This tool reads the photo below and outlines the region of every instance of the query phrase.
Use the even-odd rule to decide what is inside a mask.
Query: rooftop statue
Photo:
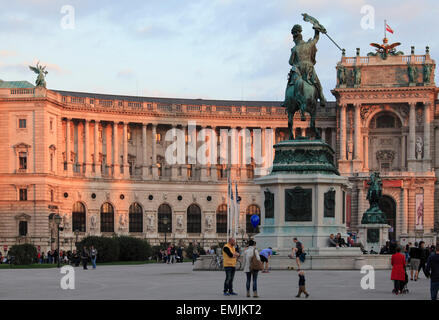
[[[389,54],[395,56],[399,55],[403,55],[403,51],[396,51],[395,47],[396,47],[402,44],[399,42],[394,43],[389,45],[388,43],[388,39],[384,38],[383,40],[383,44],[371,43],[369,44],[377,49],[375,53],[371,52],[366,55],[371,56],[375,56],[380,55],[383,60],[387,58]]]
[[[316,139],[320,139],[320,132],[315,126],[315,122],[317,102],[318,99],[323,107],[326,101],[322,91],[322,87],[314,68],[316,62],[315,58],[317,49],[316,45],[319,39],[319,32],[326,34],[326,29],[314,18],[306,14],[302,14],[304,20],[312,23],[315,31],[314,38],[310,39],[306,42],[302,39],[302,27],[296,23],[291,31],[295,45],[291,50],[291,55],[289,61],[291,68],[288,79],[283,106],[287,109],[288,115],[289,139],[293,140],[293,118],[296,111],[300,111],[302,121],[305,121],[305,112],[309,113],[311,117],[310,129],[315,133]]]
[[[35,67],[31,66],[29,66],[30,70],[34,71],[38,76],[36,80],[36,86],[38,87],[42,87],[46,88],[46,84],[45,77],[48,73],[48,71],[46,71],[46,66],[39,65],[39,61]]]

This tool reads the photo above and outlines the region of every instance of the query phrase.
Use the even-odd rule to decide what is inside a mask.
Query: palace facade
[[[268,173],[273,159],[273,148],[263,148],[257,157],[256,137],[264,147],[288,138],[286,113],[280,102],[268,101],[233,101],[137,97],[50,90],[22,81],[0,81],[0,246],[9,246],[19,243],[32,243],[44,250],[55,247],[56,232],[53,215],[60,214],[64,228],[60,236],[61,247],[68,250],[74,247],[74,243],[87,235],[130,235],[148,239],[154,244],[169,242],[199,242],[205,247],[225,241],[227,220],[227,176],[238,182],[240,201],[239,241],[258,232],[250,224],[250,216],[261,212],[264,202],[253,179]],[[435,61],[430,58],[428,47],[425,55],[415,55],[413,47],[411,55],[368,56],[342,57],[337,66],[337,86],[332,92],[337,100],[319,108],[316,124],[322,131],[322,137],[336,152],[338,167],[341,174],[349,177],[350,191],[346,198],[345,211],[348,230],[354,233],[368,204],[366,198],[368,178],[371,172],[380,171],[384,186],[381,206],[391,227],[389,237],[402,242],[424,239],[429,243],[435,241],[439,226],[439,104],[434,78]],[[174,129],[184,133],[185,163],[168,164],[166,153],[173,141],[166,138],[169,131]],[[234,163],[209,160],[206,164],[191,159],[188,147],[196,141],[197,149],[204,145],[206,154],[238,159]],[[301,122],[298,114],[294,126],[295,135],[305,135],[309,120]],[[223,134],[223,129],[236,129],[239,134]],[[195,123],[196,131],[189,132],[188,125]],[[210,134],[204,135],[206,128]]]

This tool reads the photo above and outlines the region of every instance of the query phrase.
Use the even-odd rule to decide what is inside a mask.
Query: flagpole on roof
[[[386,38],[386,24],[387,24],[385,19],[384,22],[384,38]]]

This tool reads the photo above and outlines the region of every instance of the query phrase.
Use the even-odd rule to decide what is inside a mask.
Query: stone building
[[[268,173],[274,156],[271,148],[256,148],[257,140],[263,147],[288,138],[285,110],[278,101],[233,101],[137,97],[49,90],[23,81],[0,81],[0,232],[0,246],[10,246],[17,243],[32,243],[46,250],[54,245],[56,237],[53,214],[58,213],[63,219],[63,230],[60,237],[61,246],[68,251],[85,235],[101,235],[126,234],[148,239],[154,244],[169,242],[200,242],[204,247],[226,241],[227,175],[238,182],[240,201],[239,241],[257,232],[251,225],[249,216],[260,213],[263,202],[259,197],[259,187],[252,182],[253,178]],[[345,202],[346,221],[350,231],[355,232],[368,203],[366,199],[367,181],[371,171],[380,171],[384,184],[384,195],[381,207],[386,213],[391,229],[390,236],[402,242],[423,239],[432,242],[438,230],[439,189],[435,179],[439,171],[439,110],[434,75],[435,63],[427,51],[425,55],[390,55],[385,59],[379,56],[343,57],[337,65],[337,74],[343,69],[344,77],[339,77],[333,93],[337,100],[318,110],[317,126],[322,129],[322,138],[336,150],[339,172],[349,177],[352,189]],[[168,163],[167,156],[177,131],[184,134],[184,163]],[[308,123],[298,117],[294,129],[295,135],[305,135]],[[209,155],[209,161],[201,163],[191,156],[190,148]],[[216,161],[228,154],[228,162]],[[197,130],[188,130],[192,124]]]

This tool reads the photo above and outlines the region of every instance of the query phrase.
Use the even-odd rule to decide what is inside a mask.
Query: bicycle
[[[223,260],[222,256],[218,255],[216,255],[212,260],[209,267],[209,270],[224,270],[223,264]]]
[[[224,269],[222,256],[216,255],[212,260],[210,264],[209,270],[219,270],[223,271]],[[243,270],[242,269],[242,264],[241,257],[237,258],[237,259],[235,267],[237,271]]]

